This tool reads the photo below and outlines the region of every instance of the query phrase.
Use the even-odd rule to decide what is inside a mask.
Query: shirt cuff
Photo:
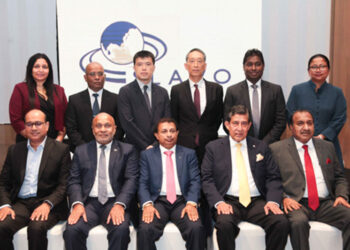
[[[197,203],[193,201],[187,201],[186,205],[189,204],[193,206],[197,207]]]
[[[225,201],[220,201],[218,202],[213,206],[216,208],[217,208],[217,206],[221,203]]]
[[[51,208],[49,209],[52,210],[54,206],[52,202],[48,200],[43,201],[50,205]]]
[[[268,204],[268,202],[276,204],[279,208],[280,206],[280,204],[274,201],[267,201]]]
[[[142,206],[142,209],[144,209],[144,207],[150,204],[151,205],[153,205],[153,203],[150,199],[149,201],[144,202]]]
[[[126,209],[126,205],[122,202],[118,202],[118,201],[114,203],[115,204],[113,205],[118,204],[124,207],[124,209]]]
[[[11,209],[11,205],[9,204],[5,204],[1,206],[0,205],[0,209],[4,208],[5,207],[10,207]]]

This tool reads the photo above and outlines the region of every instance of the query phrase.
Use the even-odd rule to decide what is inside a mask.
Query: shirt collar
[[[46,135],[44,139],[39,146],[38,145],[37,150],[40,149],[41,151],[44,147],[46,142],[47,137]],[[30,141],[28,138],[27,143],[27,148],[33,151],[37,151],[30,145]]]
[[[112,144],[113,140],[107,144],[105,144],[106,148],[104,149],[110,149]],[[101,144],[96,141],[97,147],[98,148],[100,148],[102,144]]]
[[[243,140],[239,142],[238,142],[231,138],[233,137],[229,136],[230,147],[232,148],[236,148],[236,144],[241,143],[242,145],[242,147],[247,147],[247,143],[246,138]]]
[[[164,147],[161,145],[159,145],[159,147],[162,155],[165,151],[173,151],[173,153],[175,153],[176,147],[176,145],[175,145],[170,149],[168,149]]]
[[[306,143],[305,144],[301,142],[294,137],[293,136],[296,146],[297,150],[303,149],[303,145],[307,145],[309,147],[307,148],[313,149],[314,147],[314,145],[312,139],[311,139]]]
[[[103,92],[103,88],[97,92],[93,91],[92,89],[88,88],[90,98],[94,93],[96,93],[100,96],[98,97],[101,97]]]
[[[327,85],[327,81],[325,81],[317,91],[318,92],[322,91],[326,86]],[[316,85],[312,80],[309,80],[309,83],[312,89],[315,91]]]
[[[138,79],[136,78],[137,81],[140,88],[143,93],[144,91],[144,86],[148,86],[149,91],[151,91],[152,87],[152,83],[150,80],[150,82],[146,84],[142,82]]]
[[[191,80],[192,79],[189,79],[190,87],[193,88],[194,88],[194,84],[197,84],[199,88],[203,87],[205,84],[204,80],[202,77],[200,81],[196,83]]]
[[[261,77],[255,84],[257,87],[257,89],[261,88]],[[249,87],[253,85],[252,81],[251,83],[247,78],[246,81]]]

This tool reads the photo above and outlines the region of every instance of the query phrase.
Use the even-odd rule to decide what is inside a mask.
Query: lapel
[[[97,163],[97,145],[95,139],[88,144],[88,155],[90,162],[91,166],[90,173],[91,174],[93,178],[89,179],[92,181],[89,188],[91,190],[92,187],[96,177]]]
[[[265,81],[261,80],[261,97],[260,114],[260,127],[261,129],[262,121],[262,117],[264,117],[264,115],[266,104],[268,98],[269,92],[269,86]]]
[[[223,162],[223,166],[227,166],[226,171],[227,171],[226,173],[229,178],[229,182],[228,185],[231,185],[232,179],[232,166],[231,155],[231,151],[229,139],[229,136],[225,136],[227,137],[223,139],[225,140],[222,140],[222,150]]]
[[[326,179],[328,179],[329,175],[326,170],[327,169],[326,160],[327,158],[325,157],[326,155],[327,150],[323,147],[322,143],[318,143],[321,141],[313,139],[312,138],[315,149],[318,160],[318,162],[321,168],[323,176]],[[329,182],[326,182],[327,186],[329,189],[328,185]],[[330,189],[328,190],[332,190]]]
[[[242,89],[241,94],[243,95],[242,97],[244,101],[245,106],[248,108],[250,114],[250,116],[252,112],[251,111],[250,99],[249,94],[248,84],[246,80],[245,79],[242,83],[241,81],[241,87]]]
[[[178,178],[180,186],[181,188],[182,179],[181,177],[183,176],[182,173],[184,165],[183,162],[183,157],[184,159],[183,153],[184,155],[182,148],[178,146],[176,146],[176,150],[175,154],[176,158],[176,165]]]
[[[248,155],[250,168],[253,175],[253,178],[255,178],[254,172],[255,174],[256,160],[256,154],[257,156],[256,146],[251,140],[249,136],[246,137],[247,145]]]
[[[163,174],[162,163],[162,158],[160,149],[159,144],[152,149],[151,148],[153,154],[152,158],[152,162],[151,164],[153,169],[153,173],[150,173],[156,176],[155,181],[157,182],[155,186],[160,188],[158,189],[161,189],[162,185],[163,177],[162,179]]]
[[[54,143],[51,138],[47,137],[46,140],[43,151],[40,164],[38,178],[38,183],[41,178],[41,176],[44,170],[48,164],[48,160],[50,153],[51,152],[55,152],[52,149],[54,145]]]
[[[145,112],[144,113],[148,115],[151,119],[151,114],[148,110],[146,103],[145,98],[136,79],[132,82],[130,86],[133,91],[136,98],[130,101],[134,102],[138,102],[140,104],[136,107],[139,108],[144,109]],[[152,97],[154,96],[152,95],[151,99],[152,99],[152,108],[153,106],[153,101],[154,101]],[[152,94],[153,94],[154,88],[153,88],[152,89]],[[152,88],[153,86],[152,84]]]
[[[92,117],[91,98],[90,100],[90,98],[88,89],[84,90],[81,95],[82,101],[79,103],[81,104],[85,114],[83,114],[87,117]]]
[[[214,94],[215,94],[213,90],[213,86],[207,83],[207,81],[203,78],[205,84],[206,92],[206,106],[203,112],[201,118],[207,110],[208,106],[209,106],[208,104],[212,102],[215,99]]]
[[[187,100],[188,105],[187,105],[191,110],[191,112],[195,118],[194,120],[197,121],[199,118],[197,114],[197,112],[194,103],[192,99],[191,89],[190,88],[190,84],[189,80],[187,80],[183,83],[184,85],[184,96],[183,98],[186,102]]]
[[[108,94],[104,88],[102,94],[100,113],[101,112],[103,112],[108,105]]]
[[[19,155],[15,155],[11,156],[16,158],[14,159],[18,159],[18,164],[16,164],[13,166],[11,166],[15,169],[17,169],[17,171],[13,171],[16,172],[18,171],[19,175],[19,183],[23,183],[25,175],[27,158],[28,150],[27,143],[27,139],[26,141],[20,144],[17,144],[19,149],[15,151],[17,151]]]
[[[121,157],[119,144],[115,139],[112,143],[110,151],[110,154],[108,167],[110,182],[111,184],[114,183],[118,176],[120,170],[119,165],[119,164],[121,161],[120,157]]]
[[[294,159],[295,163],[297,166],[301,174],[305,178],[304,172],[301,160],[298,153],[295,142],[293,136],[291,136],[288,140],[288,150],[291,155],[292,159]]]

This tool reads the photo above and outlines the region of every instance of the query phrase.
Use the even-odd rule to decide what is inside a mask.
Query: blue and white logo
[[[143,49],[151,51],[155,56],[156,61],[162,59],[165,55],[167,51],[167,46],[162,40],[153,35],[143,32],[133,24],[125,21],[120,21],[111,24],[102,33],[100,41],[100,48],[92,50],[85,54],[80,60],[80,68],[84,71],[87,64],[93,61],[97,61],[104,65],[106,74],[107,74],[106,81],[118,83],[126,83],[125,74],[126,76],[125,68],[123,72],[123,67],[133,63],[133,57],[135,53]],[[121,69],[117,71],[113,70],[115,68]]]

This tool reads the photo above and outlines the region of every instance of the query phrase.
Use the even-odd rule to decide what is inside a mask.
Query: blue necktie
[[[93,116],[94,117],[99,113],[100,109],[99,110],[98,98],[99,94],[95,93],[93,95],[95,99],[95,101],[94,101],[92,110]]]

